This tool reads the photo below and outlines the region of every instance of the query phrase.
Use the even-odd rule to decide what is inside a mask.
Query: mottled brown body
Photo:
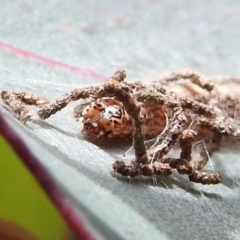
[[[13,91],[4,91],[0,94],[3,100],[18,116],[21,121],[26,122],[31,116],[26,106],[30,104],[41,106],[37,113],[41,119],[46,119],[68,105],[69,102],[81,99],[88,99],[88,104],[83,104],[75,108],[75,116],[82,119],[84,133],[93,138],[125,137],[132,135],[136,159],[130,164],[126,164],[122,161],[116,161],[113,165],[113,169],[124,176],[135,177],[139,175],[150,176],[154,174],[169,176],[175,168],[179,173],[188,175],[190,181],[205,184],[218,184],[221,180],[219,173],[212,173],[200,172],[208,160],[208,155],[221,143],[221,139],[227,137],[239,140],[240,130],[238,118],[240,114],[239,101],[232,90],[229,94],[221,84],[214,86],[214,79],[209,79],[192,71],[180,71],[164,76],[147,86],[139,82],[129,83],[124,81],[126,74],[124,70],[119,70],[102,85],[77,89],[56,99],[53,103],[49,104],[47,99],[30,94]],[[192,151],[195,151],[194,144],[199,140],[203,141],[208,147],[201,150],[199,159],[192,159]],[[172,158],[167,155],[174,147],[179,147],[180,153],[178,158]],[[226,79],[218,79],[218,82],[230,81],[236,83],[240,82],[236,77]],[[153,138],[153,143],[150,147],[144,143],[147,137]]]

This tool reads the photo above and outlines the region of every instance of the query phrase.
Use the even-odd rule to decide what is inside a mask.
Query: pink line
[[[95,240],[95,238],[86,225],[84,221],[77,212],[66,195],[63,194],[58,185],[52,177],[48,171],[41,163],[38,158],[34,156],[34,155],[23,140],[21,138],[3,117],[3,114],[0,110],[0,135],[9,143],[12,148],[36,179],[48,196],[58,209],[60,213],[64,219],[71,229],[75,232],[79,239],[90,240]]]
[[[97,73],[93,70],[69,65],[65,63],[50,59],[39,55],[16,47],[2,42],[0,42],[0,49],[4,49],[9,51],[17,55],[19,55],[23,57],[33,59],[37,61],[41,62],[51,67],[57,67],[65,69],[73,73],[76,73],[82,76],[92,77],[99,80],[104,80],[105,78],[104,76]]]

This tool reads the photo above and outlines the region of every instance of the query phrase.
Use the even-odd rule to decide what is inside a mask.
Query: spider
[[[227,137],[235,139],[239,139],[240,133],[239,123],[235,120],[238,113],[239,101],[234,97],[211,84],[207,78],[192,71],[178,71],[165,76],[149,85],[138,82],[125,82],[126,74],[124,70],[117,70],[113,76],[107,79],[105,83],[99,86],[93,86],[77,89],[56,99],[50,104],[48,99],[31,94],[17,91],[1,91],[1,98],[24,124],[32,116],[25,105],[35,105],[39,107],[37,114],[42,119],[46,119],[67,106],[70,102],[82,99],[87,99],[73,110],[77,119],[81,118],[83,123],[83,132],[91,138],[113,138],[132,136],[135,153],[135,159],[129,164],[118,160],[113,163],[113,170],[122,175],[128,177],[160,175],[169,176],[175,168],[178,173],[188,175],[190,181],[203,184],[219,184],[222,177],[217,173],[210,173],[201,171],[208,161],[209,155],[216,148],[220,146],[222,139]],[[192,157],[196,144],[202,141],[206,147],[199,150],[197,158]],[[181,150],[178,157],[170,157],[168,152],[177,147]],[[152,139],[154,143],[150,147],[146,139]]]

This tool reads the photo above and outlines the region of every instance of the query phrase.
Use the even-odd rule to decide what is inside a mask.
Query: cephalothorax
[[[180,174],[188,174],[190,181],[205,184],[218,184],[221,180],[220,174],[214,173],[200,172],[208,160],[208,154],[219,145],[223,137],[238,139],[240,135],[239,125],[235,118],[238,110],[239,101],[231,95],[219,90],[204,77],[191,71],[182,71],[173,73],[146,86],[140,82],[128,83],[124,81],[126,74],[124,70],[118,70],[113,76],[107,79],[105,83],[99,86],[94,86],[77,89],[56,99],[52,104],[46,99],[32,94],[15,91],[2,91],[1,98],[17,115],[22,122],[26,122],[32,116],[25,105],[34,105],[39,106],[38,115],[41,119],[46,119],[68,105],[69,102],[87,98],[87,103],[83,103],[74,109],[76,118],[82,118],[84,133],[93,138],[127,137],[132,135],[136,159],[129,164],[116,160],[113,165],[114,171],[124,176],[135,177],[139,175],[150,176],[154,174],[159,175],[170,175],[175,168]],[[207,147],[200,151],[197,159],[192,159],[192,147],[198,141],[203,141]],[[168,153],[175,147],[180,147],[180,153],[177,158],[169,157]],[[155,139],[150,146],[144,143],[147,138]]]

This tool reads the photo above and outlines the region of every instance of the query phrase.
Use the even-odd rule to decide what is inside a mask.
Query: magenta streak
[[[18,48],[2,42],[0,42],[0,49],[5,49],[11,52],[26,58],[30,58],[48,65],[49,66],[53,67],[57,67],[65,69],[73,73],[76,73],[82,76],[92,77],[99,80],[103,80],[106,78],[102,75],[101,75],[90,69],[82,68],[74,66],[69,65],[65,63],[50,59],[31,52],[24,50]]]
[[[82,219],[76,213],[73,207],[68,200],[66,196],[62,193],[57,185],[54,181],[51,176],[46,169],[32,153],[27,146],[19,136],[7,122],[3,117],[0,110],[0,134],[11,146],[15,152],[20,158],[25,165],[33,175],[44,190],[48,196],[58,209],[60,213],[63,217],[66,222],[69,226],[76,234],[80,239],[89,240],[93,240],[95,239],[92,235],[86,228]]]

